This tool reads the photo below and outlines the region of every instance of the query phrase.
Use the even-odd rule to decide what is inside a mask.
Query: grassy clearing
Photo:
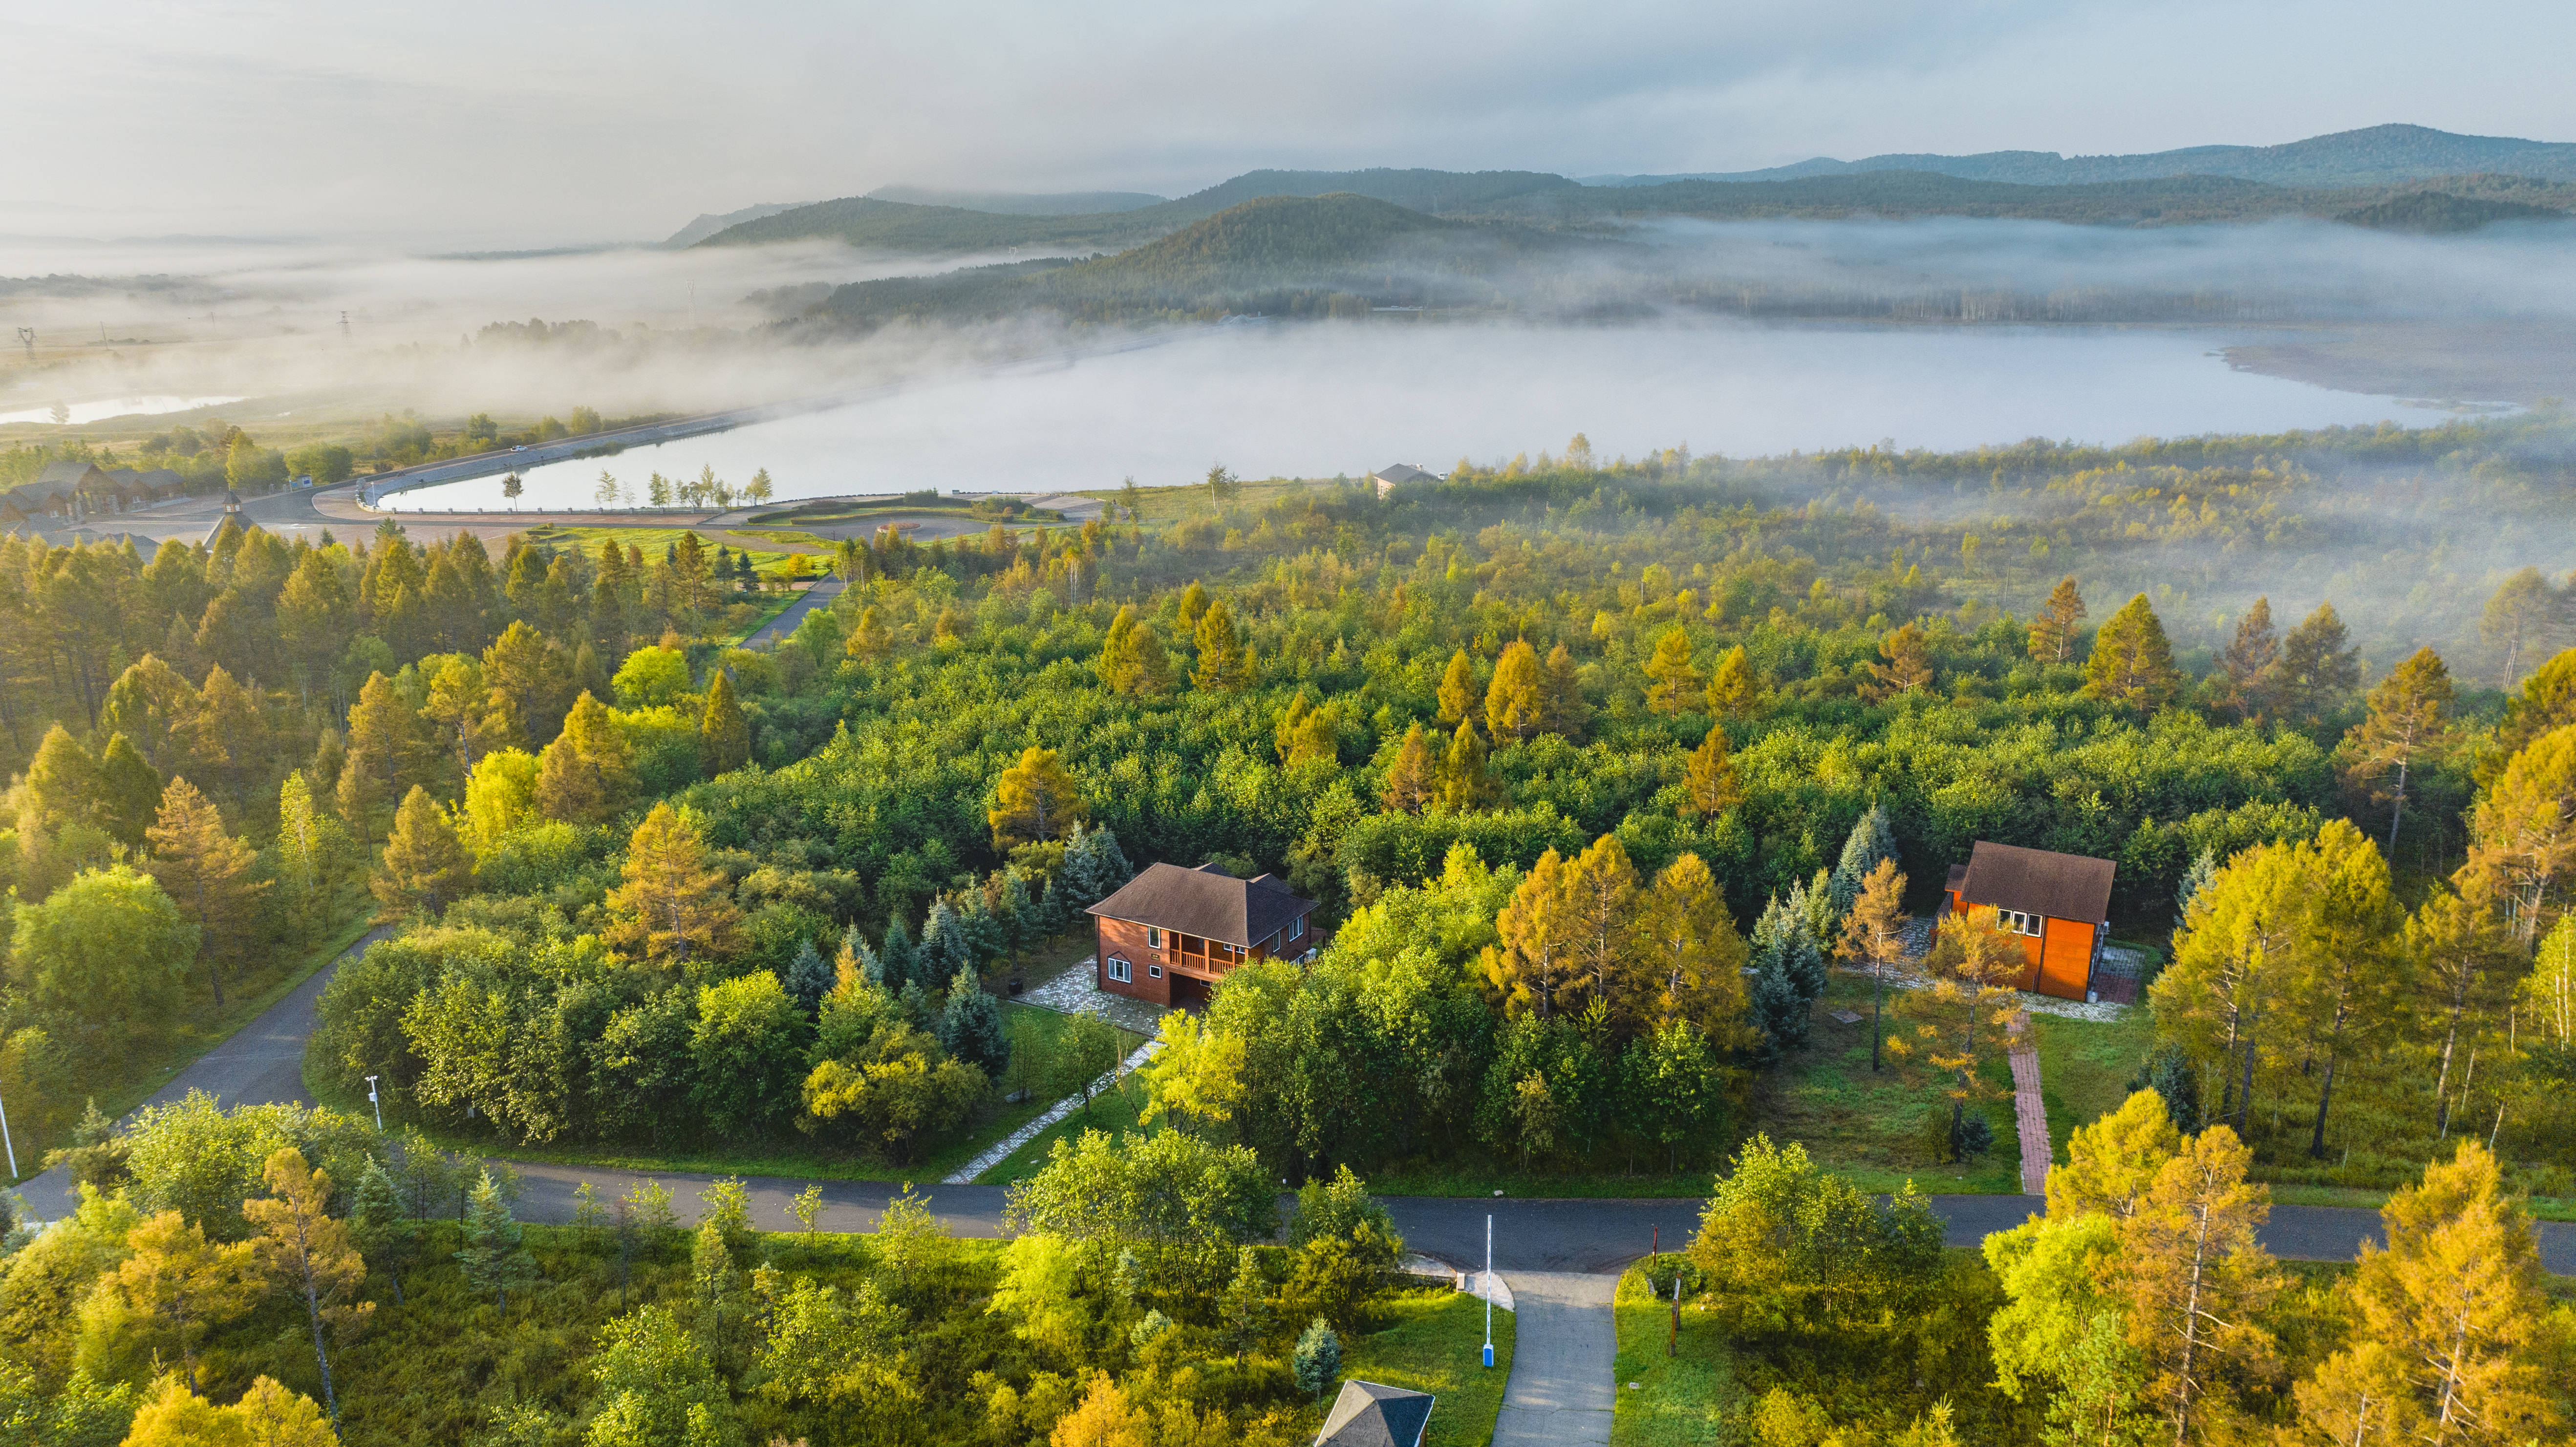
[[[1001,1162],[975,1178],[977,1184],[1008,1184],[1034,1176],[1045,1164],[1055,1141],[1075,1139],[1083,1130],[1097,1129],[1113,1135],[1140,1129],[1145,1097],[1143,1082],[1131,1074],[1110,1091],[1095,1097],[1086,1109],[1080,1108],[1035,1136]],[[1373,1188],[1383,1192],[1389,1188],[1373,1184]]]
[[[2049,1121],[2053,1160],[2063,1164],[2072,1131],[2116,1109],[2130,1095],[2129,1085],[2154,1041],[2153,1017],[2144,1007],[2135,1007],[2115,1022],[2097,1022],[2034,1013],[2029,1019],[2041,1067],[2042,1093]]]
[[[609,1143],[513,1143],[492,1135],[429,1122],[419,1124],[443,1148],[526,1161],[650,1172],[782,1177],[808,1180],[941,1181],[1041,1113],[1057,1098],[1041,1088],[1023,1102],[994,1102],[966,1134],[912,1164],[894,1164],[794,1137],[674,1148],[630,1147]],[[1014,1076],[1025,1055],[1031,1080],[1045,1082],[1069,1017],[1036,1007],[1005,1004],[1004,1011],[1014,1033]],[[370,1109],[363,1097],[322,1090],[308,1072],[306,1086],[323,1104],[354,1114]],[[1132,1051],[1146,1037],[1121,1030],[1122,1051]],[[388,1109],[389,1125],[409,1118],[405,1112]]]
[[[1750,1404],[1750,1395],[1738,1379],[1724,1339],[1712,1317],[1685,1304],[1681,1317],[1678,1357],[1666,1355],[1672,1320],[1669,1304],[1656,1300],[1643,1270],[1632,1268],[1619,1279],[1614,1302],[1618,1350],[1614,1367],[1616,1397],[1611,1435],[1612,1447],[1681,1447],[1737,1440],[1733,1422]]]
[[[224,1005],[217,1010],[201,970],[190,973],[181,1023],[155,1053],[138,1062],[140,1068],[124,1079],[100,1085],[87,1093],[104,1116],[117,1120],[145,1102],[190,1065],[261,1016],[364,936],[372,923],[360,917],[347,922],[315,948],[306,952],[281,951],[264,963],[227,979]],[[13,1141],[23,1174],[12,1185],[37,1175],[44,1150],[68,1146],[80,1112],[74,1109],[56,1129],[35,1129],[23,1116],[16,1121]]]
[[[1511,1365],[1514,1336],[1513,1314],[1499,1309],[1492,1315],[1497,1364],[1490,1370],[1481,1365],[1485,1313],[1482,1301],[1472,1294],[1431,1288],[1392,1293],[1382,1309],[1388,1325],[1347,1342],[1342,1376],[1435,1395],[1437,1400],[1423,1440],[1425,1447],[1476,1447],[1492,1439]]]
[[[560,547],[578,547],[593,554],[602,540],[613,540],[621,546],[637,547],[650,559],[677,543],[684,533],[696,533],[702,543],[711,547],[723,541],[724,529],[683,528],[566,526],[546,524],[529,529],[524,535],[531,541],[548,543]],[[785,578],[789,558],[800,555],[795,552],[737,548],[752,557],[755,572],[765,577]]]
[[[1928,1192],[2013,1194],[2020,1190],[2018,1149],[2011,1105],[2009,1068],[1999,1051],[1983,1077],[2003,1094],[1982,1107],[1994,1133],[1994,1149],[1980,1160],[1951,1165],[1935,1164],[1923,1142],[1930,1121],[1948,1108],[1927,1085],[1911,1084],[1892,1067],[1875,1073],[1870,1068],[1870,981],[1837,971],[1831,974],[1808,1048],[1756,1082],[1750,1128],[1768,1133],[1775,1142],[1800,1141],[1817,1164],[1871,1191],[1895,1190],[1911,1179]],[[1835,1008],[1858,1013],[1859,1022],[1847,1025],[1830,1018]]]

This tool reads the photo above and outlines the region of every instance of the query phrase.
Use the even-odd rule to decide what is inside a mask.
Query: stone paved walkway
[[[2009,1062],[2015,1086],[2015,1114],[2021,1154],[2022,1192],[2027,1195],[2044,1196],[2053,1153],[2042,1094],[2040,1065],[2025,1016],[2016,1016],[2010,1027]]]
[[[1088,956],[1079,963],[1025,990],[1015,1001],[1068,1014],[1095,1014],[1123,1027],[1150,1036],[1159,1030],[1161,1018],[1166,1012],[1162,1007],[1098,989],[1096,959]]]
[[[971,1184],[985,1172],[1004,1162],[1011,1154],[1083,1105],[1086,1097],[1079,1093],[1064,1098],[944,1179],[943,1184]],[[1096,1097],[1115,1087],[1124,1074],[1136,1070],[1160,1050],[1162,1041],[1155,1039],[1146,1041],[1114,1068],[1094,1081],[1089,1095]]]

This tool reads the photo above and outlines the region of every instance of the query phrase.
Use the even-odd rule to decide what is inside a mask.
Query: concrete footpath
[[[1612,1304],[1617,1275],[1573,1272],[1523,1272],[1509,1278],[1515,1302],[1513,1364],[1492,1440],[1495,1447],[1534,1447],[1564,1443],[1606,1444],[1610,1441],[1615,1395],[1616,1328]]]

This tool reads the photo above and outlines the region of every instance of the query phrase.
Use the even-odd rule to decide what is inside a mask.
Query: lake
[[[1944,450],[2042,437],[2109,444],[2147,437],[2444,419],[2446,412],[2230,368],[2219,349],[2261,335],[2257,330],[1777,326],[1727,323],[1585,328],[1399,323],[1218,326],[1170,330],[1152,344],[973,373],[927,376],[896,391],[846,406],[525,472],[522,508],[590,507],[603,468],[640,503],[649,473],[696,477],[704,467],[737,486],[765,467],[780,498],[915,490],[1032,491],[1182,484],[1221,462],[1246,478],[1359,476],[1398,461],[1445,471],[1462,455],[1484,464],[1561,448],[1579,430],[1604,458],[1686,444],[1699,454],[1759,455],[1876,442]],[[504,506],[496,476],[398,494],[402,510]]]

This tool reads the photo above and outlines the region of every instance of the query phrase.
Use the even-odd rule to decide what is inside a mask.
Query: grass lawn
[[[545,524],[529,529],[525,535],[529,540],[573,547],[595,554],[600,541],[610,540],[640,549],[649,560],[658,557],[665,548],[675,545],[684,533],[695,532],[710,551],[721,542],[724,529],[568,526]],[[788,560],[797,553],[736,548],[732,550],[750,554],[756,573],[772,578],[785,576]]]
[[[1043,1168],[1055,1141],[1073,1139],[1086,1129],[1097,1129],[1114,1135],[1139,1129],[1145,1098],[1143,1082],[1131,1074],[1112,1090],[1093,1098],[1087,1110],[1079,1108],[1038,1134],[998,1164],[976,1177],[976,1184],[1007,1184],[1028,1178]],[[1381,1193],[1392,1193],[1373,1182],[1371,1187]],[[960,1164],[971,1157],[971,1152],[959,1158]],[[1142,1037],[1131,1037],[1141,1044]]]
[[[1498,1309],[1492,1314],[1496,1364],[1490,1371],[1481,1365],[1485,1312],[1483,1301],[1472,1294],[1430,1287],[1390,1294],[1384,1307],[1391,1324],[1346,1342],[1342,1376],[1430,1394],[1437,1398],[1423,1441],[1427,1447],[1479,1447],[1492,1439],[1512,1361],[1514,1326],[1512,1312]]]
[[[1740,1434],[1729,1421],[1749,1406],[1748,1395],[1736,1378],[1726,1345],[1713,1317],[1685,1305],[1681,1316],[1678,1357],[1665,1355],[1672,1323],[1669,1304],[1657,1301],[1642,1269],[1630,1268],[1617,1285],[1614,1306],[1618,1349],[1614,1367],[1615,1403],[1611,1437],[1612,1447],[1666,1447],[1736,1441]]]
[[[2019,1193],[2019,1157],[2011,1103],[2009,1066],[1998,1048],[1983,1078],[2001,1094],[1982,1107],[1994,1133],[1994,1148],[1981,1160],[1947,1165],[1933,1163],[1921,1137],[1934,1112],[1948,1109],[1927,1084],[1911,1083],[1892,1066],[1874,1074],[1870,1068],[1870,980],[1839,971],[1831,972],[1808,1048],[1759,1078],[1754,1088],[1750,1129],[1766,1132],[1776,1143],[1801,1142],[1816,1163],[1870,1191],[1892,1191],[1910,1179],[1930,1193]],[[1838,1023],[1827,1012],[1837,1009],[1855,1012],[1862,1018],[1855,1024]]]
[[[608,1143],[513,1143],[490,1135],[421,1122],[423,1130],[444,1148],[528,1161],[654,1172],[787,1177],[811,1180],[940,1181],[1041,1113],[1057,1098],[1041,1090],[1023,1102],[993,1104],[965,1135],[911,1165],[894,1165],[794,1136],[680,1149],[629,1147]],[[1071,1018],[1036,1007],[1006,1004],[1003,1011],[1013,1033],[1015,1062],[1026,1052],[1032,1080],[1046,1079],[1046,1058]],[[356,1114],[369,1110],[365,1098],[326,1091],[308,1073],[306,1085],[324,1105]],[[1143,1042],[1144,1036],[1121,1030],[1122,1051],[1130,1052]],[[407,1118],[399,1110],[388,1109],[388,1124]],[[1128,1108],[1126,1122],[1133,1125],[1135,1108]]]
[[[136,1074],[88,1092],[102,1114],[114,1121],[145,1102],[185,1068],[266,1012],[361,938],[372,925],[362,917],[345,924],[314,949],[300,953],[282,951],[264,964],[228,979],[224,1006],[216,1010],[202,971],[191,971],[182,1023]],[[38,1174],[43,1151],[68,1145],[80,1111],[73,1109],[59,1130],[46,1134],[28,1128],[23,1116],[13,1137],[19,1163],[25,1172],[12,1185]]]
[[[2129,1085],[2154,1041],[2153,1017],[2143,1006],[2130,1009],[2118,1022],[2098,1022],[2034,1013],[2029,1020],[2041,1066],[2042,1094],[2049,1121],[2053,1161],[2064,1163],[2072,1131],[2114,1110],[2129,1097]]]

